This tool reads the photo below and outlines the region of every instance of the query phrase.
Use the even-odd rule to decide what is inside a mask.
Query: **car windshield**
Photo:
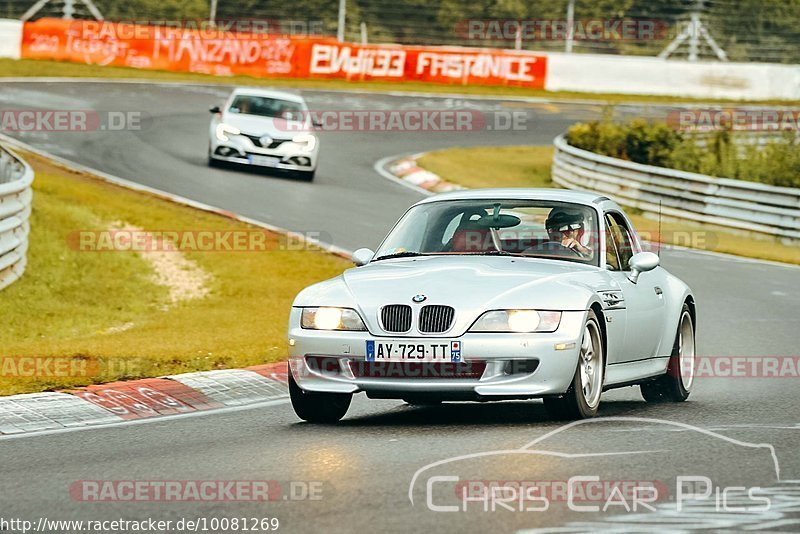
[[[421,204],[410,209],[397,224],[384,241],[375,256],[375,261],[393,258],[421,255],[514,255],[572,261],[599,266],[597,218],[594,210],[581,204],[534,200],[480,200],[441,201]]]
[[[239,95],[235,97],[228,110],[233,113],[252,115],[275,118],[282,118],[288,120],[299,121],[303,120],[304,109],[301,103],[278,99],[266,97],[250,95]]]

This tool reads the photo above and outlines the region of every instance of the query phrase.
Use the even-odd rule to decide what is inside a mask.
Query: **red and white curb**
[[[95,426],[109,425],[168,416],[185,415],[218,409],[231,409],[281,399],[288,397],[287,378],[287,362],[240,369],[199,372],[90,386],[69,391],[37,393],[0,397],[0,438],[34,433],[53,432]],[[47,158],[70,169],[91,174],[98,178],[132,190],[148,193],[161,198],[256,226],[312,244],[330,253],[350,259],[351,251],[306,236],[216,207],[133,182],[65,159],[0,133],[0,141]]]
[[[231,407],[239,407],[288,397],[287,362],[281,362],[241,369],[196,372],[162,377],[94,385],[67,391],[16,395],[0,398],[0,436],[114,424],[129,421],[193,413]]]
[[[416,191],[427,195],[465,189],[464,187],[444,180],[436,174],[417,166],[417,160],[425,154],[420,153],[401,157],[394,156],[380,160],[375,165],[375,170],[384,177]]]

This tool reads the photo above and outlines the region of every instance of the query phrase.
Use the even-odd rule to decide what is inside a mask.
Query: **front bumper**
[[[275,149],[270,149],[256,146],[251,142],[238,136],[231,136],[228,141],[222,141],[212,138],[209,147],[209,157],[215,160],[247,165],[260,166],[266,168],[309,172],[316,169],[318,156],[318,146],[309,152],[298,148],[292,143],[287,142]],[[256,158],[260,157],[275,158],[277,162],[270,164],[254,163],[251,156]]]
[[[353,371],[366,362],[366,341],[380,338],[429,341],[432,337],[375,336],[368,332],[335,332],[300,329],[300,308],[293,308],[290,320],[289,341],[289,359],[291,372],[300,387],[307,391],[341,393],[365,392],[371,396],[387,398],[403,398],[421,396],[460,399],[482,399],[527,398],[563,394],[570,387],[577,365],[586,312],[564,312],[559,329],[553,333],[512,334],[506,333],[469,333],[444,339],[461,341],[463,362],[477,364],[470,368],[480,370],[480,377],[397,376],[393,371],[382,377],[363,376]],[[339,365],[320,367],[308,364],[307,357],[335,357]],[[509,362],[536,361],[535,370],[527,373],[526,366],[515,366]],[[382,363],[389,368],[392,364]]]

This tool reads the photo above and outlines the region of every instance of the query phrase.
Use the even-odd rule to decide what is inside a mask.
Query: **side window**
[[[612,212],[606,214],[606,219],[616,247],[618,258],[618,267],[622,270],[628,270],[629,261],[635,252],[632,237],[624,219],[618,214]]]
[[[606,262],[609,270],[619,271],[620,269],[619,257],[616,240],[612,231],[610,217],[607,213],[604,218],[605,225],[606,245]]]

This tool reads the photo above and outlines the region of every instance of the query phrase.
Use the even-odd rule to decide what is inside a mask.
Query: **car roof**
[[[301,103],[305,101],[301,95],[283,91],[259,88],[239,87],[232,92],[232,96],[237,95],[247,95],[278,99]]]
[[[465,200],[511,200],[515,199],[544,200],[568,202],[604,208],[608,205],[617,205],[609,199],[596,193],[552,188],[484,188],[482,189],[467,189],[438,194],[422,200],[418,204],[442,201]]]

